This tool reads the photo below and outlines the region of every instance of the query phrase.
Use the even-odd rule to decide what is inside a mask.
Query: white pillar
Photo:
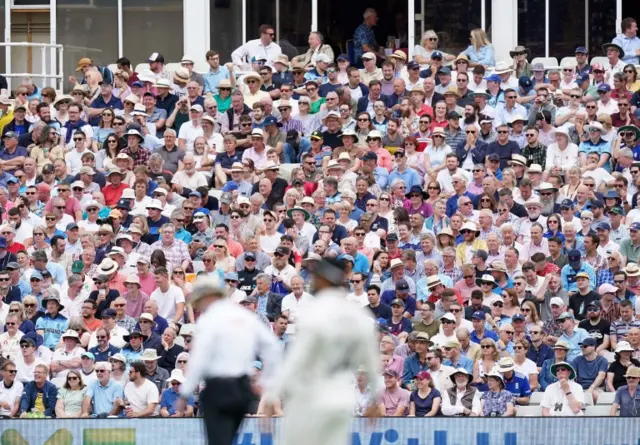
[[[495,61],[510,61],[509,53],[518,43],[518,28],[517,23],[518,15],[517,0],[492,0],[492,19],[491,23],[492,33],[490,39],[493,45],[495,53]]]
[[[184,40],[184,53],[189,55],[197,60],[203,60],[205,52],[209,50],[210,42],[210,2],[207,0],[184,0],[183,6]]]
[[[408,60],[412,60],[414,55],[413,53],[415,38],[415,5],[414,0],[408,0]],[[424,11],[421,11],[421,14],[424,14]]]
[[[622,0],[617,0],[616,3],[616,28],[614,34],[616,35],[621,32],[622,11]]]
[[[318,31],[318,0],[312,0],[311,5],[311,31]]]

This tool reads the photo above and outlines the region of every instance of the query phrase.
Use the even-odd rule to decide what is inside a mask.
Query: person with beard
[[[518,240],[524,244],[528,243],[531,239],[530,230],[534,223],[539,223],[542,227],[546,227],[547,218],[541,215],[542,205],[540,201],[537,197],[532,197],[526,200],[524,205],[527,211],[527,216],[520,218],[519,235]]]
[[[526,144],[522,149],[521,155],[527,159],[527,165],[537,164],[541,166],[543,170],[546,168],[546,159],[547,147],[538,141],[539,132],[537,128],[533,127],[528,127],[525,134],[526,140]]]
[[[478,125],[478,120],[479,108],[476,103],[469,103],[465,105],[465,108],[463,122],[463,128],[470,124]]]
[[[604,355],[602,354],[610,348],[610,340],[609,336],[610,330],[610,322],[606,320],[602,317],[602,306],[600,301],[596,300],[589,303],[586,308],[587,313],[587,317],[579,323],[579,327],[587,331],[590,337],[596,340],[597,344],[596,351],[599,355]],[[602,284],[599,289],[601,296],[604,291],[611,291],[612,288],[618,289],[608,284]]]
[[[538,187],[538,193],[540,197],[540,201],[542,206],[541,212],[543,216],[549,216],[560,212],[560,205],[556,203],[556,200],[558,189],[550,183],[546,182],[542,182]]]

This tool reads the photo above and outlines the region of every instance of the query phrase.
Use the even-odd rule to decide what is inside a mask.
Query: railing
[[[64,82],[63,65],[63,58],[64,50],[63,45],[56,44],[21,42],[0,42],[0,47],[6,47],[6,73],[0,73],[7,78],[9,91],[12,91],[12,79],[27,77],[43,79],[42,86],[51,86],[58,91],[62,90]],[[11,47],[40,48],[42,73],[16,73],[12,72]],[[48,64],[47,51],[49,49],[51,56]]]
[[[421,444],[444,445],[460,444],[469,445],[594,445],[619,444],[640,445],[640,422],[633,418],[560,417],[552,418],[447,418],[379,418],[371,425],[368,419],[354,419],[351,430],[351,445],[417,445]],[[154,418],[156,419],[67,419],[0,420],[0,442],[7,445],[20,444],[81,444],[85,445],[115,443],[123,445],[162,443],[174,445],[205,445],[203,419]],[[282,445],[281,420],[276,419],[264,422],[254,418],[246,418],[234,441],[234,445]]]

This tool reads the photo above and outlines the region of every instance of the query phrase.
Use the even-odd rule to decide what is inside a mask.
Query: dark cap
[[[569,264],[573,267],[579,267],[581,262],[581,255],[580,251],[576,249],[573,249],[568,252],[568,258]]]
[[[6,267],[7,270],[17,270],[21,268],[17,262],[9,262]]]
[[[103,318],[115,318],[117,315],[116,311],[113,309],[109,308],[102,311],[101,316]]]
[[[389,241],[398,241],[398,235],[394,233],[390,233],[386,236],[386,240]]]
[[[600,92],[607,92],[611,91],[611,87],[609,84],[605,83],[601,83],[597,88],[597,91]]]
[[[595,338],[591,337],[587,337],[582,341],[580,345],[583,346],[596,346],[597,344],[597,342]]]
[[[405,279],[399,279],[396,283],[395,287],[396,291],[409,291],[410,287],[408,283]]]
[[[290,249],[286,247],[280,246],[276,248],[275,253],[285,256],[288,256],[290,253]]]
[[[431,59],[438,58],[442,60],[443,58],[443,56],[441,52],[439,51],[433,51],[430,57]]]
[[[271,115],[270,115],[265,118],[264,123],[263,121],[264,126],[271,125],[277,125],[278,123],[278,122],[277,118]]]
[[[487,160],[492,161],[500,161],[500,156],[498,154],[494,153],[487,155]]]
[[[456,111],[452,111],[448,113],[446,117],[448,119],[460,119],[461,117]]]
[[[309,137],[311,139],[319,139],[323,140],[324,139],[322,133],[319,131],[313,131]]]
[[[588,50],[584,47],[580,46],[575,49],[575,53],[578,54],[576,53],[588,54]]]
[[[563,201],[562,199],[560,206],[561,208],[572,209],[574,208],[574,202],[570,199],[564,199]]]
[[[615,214],[624,216],[626,214],[621,206],[615,206],[609,210],[609,213],[613,213]]]
[[[591,208],[604,208],[604,204],[603,201],[595,199],[597,200],[591,200]]]
[[[73,229],[77,229],[79,228],[77,224],[74,222],[70,222],[72,223],[68,223],[66,227],[66,231],[73,230]]]
[[[291,129],[293,130],[289,130],[286,135],[286,140],[290,142],[290,141],[294,141],[298,139],[299,134],[297,130]]]
[[[447,66],[443,66],[438,70],[437,74],[440,74],[451,75],[451,69]]]
[[[611,229],[611,227],[609,223],[605,221],[601,222],[597,225],[596,230],[603,230],[610,231]]]
[[[527,90],[532,88],[533,87],[533,83],[530,77],[526,76],[521,76],[519,79],[519,84],[522,88]]]
[[[365,161],[372,160],[377,161],[378,159],[378,157],[376,153],[371,151],[366,153],[360,158],[360,160]]]
[[[396,378],[400,377],[399,376],[398,372],[392,369],[388,368],[383,372],[384,377],[385,376],[391,376]]]
[[[472,315],[472,319],[480,320],[484,320],[486,319],[486,315],[484,311],[474,311]]]
[[[521,314],[517,314],[512,317],[512,322],[521,321],[525,321],[525,317]]]
[[[120,199],[117,203],[116,208],[130,210],[131,207],[128,199]]]
[[[590,76],[586,73],[581,73],[583,74],[578,74],[575,79],[576,84],[580,84],[590,80]]]
[[[594,300],[587,304],[586,307],[594,307],[600,309],[601,307],[601,302],[598,298],[598,300]]]
[[[420,65],[416,62],[412,60],[413,61],[408,62],[406,66],[407,68],[407,70],[418,69],[420,68]]]
[[[336,61],[349,61],[349,58],[347,54],[341,54],[337,56]]]
[[[240,301],[240,304],[257,304],[257,300],[256,297],[251,296],[247,296],[247,297]]]
[[[251,259],[255,260],[256,258],[255,254],[251,252],[246,252],[244,255],[244,259]]]
[[[405,305],[404,301],[398,298],[396,298],[391,302],[391,306],[400,306],[404,307]]]

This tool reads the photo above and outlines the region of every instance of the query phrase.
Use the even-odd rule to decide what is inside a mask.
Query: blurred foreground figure
[[[373,322],[362,309],[346,300],[347,291],[338,283],[344,283],[343,268],[340,262],[325,260],[314,264],[312,275],[315,299],[302,310],[298,317],[295,341],[290,349],[280,370],[276,375],[273,390],[267,394],[272,402],[284,397],[285,408],[284,441],[285,445],[348,445],[353,409],[356,402],[353,386],[354,376],[359,367],[366,370],[373,394],[377,394],[378,370],[379,363]],[[372,415],[375,409],[373,405],[367,414]]]

